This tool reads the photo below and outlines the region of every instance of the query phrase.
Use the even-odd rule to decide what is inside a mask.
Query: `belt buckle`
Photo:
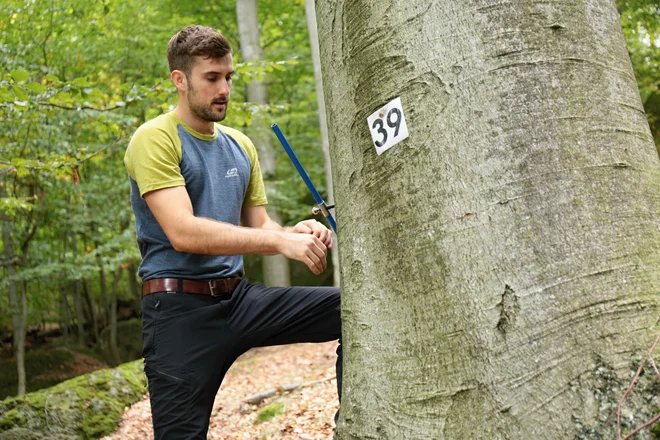
[[[215,291],[214,281],[212,280],[213,281],[208,281],[208,283],[210,291],[211,296],[213,297],[220,296],[216,294]]]

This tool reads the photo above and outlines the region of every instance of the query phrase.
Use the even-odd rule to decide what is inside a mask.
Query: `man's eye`
[[[208,77],[207,79],[208,81],[213,82],[217,81],[217,78],[215,77]]]

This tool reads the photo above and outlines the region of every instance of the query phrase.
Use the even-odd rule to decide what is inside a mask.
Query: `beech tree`
[[[344,373],[342,410],[337,432],[338,439],[514,439],[615,438],[620,423],[623,434],[643,424],[659,408],[656,373],[651,370],[642,375],[622,407],[616,408],[659,332],[660,238],[660,165],[612,0],[577,0],[570,2],[469,0],[462,2],[360,0],[316,2],[341,251]],[[374,147],[387,139],[400,142],[379,156]],[[400,109],[387,104],[400,97]],[[404,140],[404,117],[410,136]]]

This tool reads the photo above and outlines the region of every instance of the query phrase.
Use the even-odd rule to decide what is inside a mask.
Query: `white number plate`
[[[367,118],[368,123],[373,141],[378,155],[380,155],[384,152],[405,139],[408,138],[409,134],[404,114],[400,97],[398,97],[383,107]]]

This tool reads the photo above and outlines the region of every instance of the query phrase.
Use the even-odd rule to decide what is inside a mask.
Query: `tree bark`
[[[332,176],[332,170],[328,135],[327,120],[325,110],[325,99],[323,91],[323,86],[321,64],[319,48],[315,4],[314,6],[314,0],[305,0],[305,5],[308,28],[314,71],[317,96],[321,142],[324,159],[324,166],[326,179],[327,195],[327,199],[330,203],[334,201],[334,196]],[[341,278],[340,273],[338,241],[336,233],[333,230],[333,239],[334,245],[331,251],[331,255],[333,267],[333,285],[339,287]]]
[[[60,275],[59,281],[60,299],[61,322],[65,344],[70,344],[71,323],[68,300],[67,299],[67,292],[65,284],[64,284]],[[61,239],[62,245],[59,260],[62,265],[64,263],[67,244],[67,240],[66,233],[62,233]]]
[[[578,0],[571,2],[469,0],[465,2],[340,0],[316,3],[328,116],[343,272],[342,298],[344,373],[342,410],[337,432],[338,439],[513,439],[616,438],[612,411],[659,331],[660,239],[660,163],[648,126],[612,0]],[[366,117],[400,96],[411,137],[380,156],[376,154]],[[655,398],[651,387],[640,383],[635,393],[641,403]]]
[[[94,336],[94,342],[97,343],[100,341],[98,320],[97,311],[96,305],[93,297],[93,293],[90,284],[85,278],[83,281],[83,290],[89,309],[89,316],[92,323],[93,330]]]
[[[107,286],[107,282],[105,273],[105,269],[100,254],[97,258],[97,263],[99,267],[99,283],[101,292],[102,306],[103,312],[102,317],[102,321],[101,326],[104,327],[106,326],[110,319],[110,304]],[[101,245],[95,241],[95,245],[97,248]]]
[[[9,277],[8,287],[9,301],[9,307],[12,317],[12,334],[13,332],[12,346],[16,360],[17,375],[18,379],[17,388],[17,395],[26,394],[25,346],[27,310],[26,294],[23,285],[19,298],[18,283],[13,279],[16,274],[16,266],[11,235],[11,227],[9,221],[3,218],[2,225],[2,237],[5,256],[7,260],[7,274]],[[4,191],[0,194],[4,197]]]
[[[237,0],[236,5],[238,26],[240,37],[240,47],[244,61],[249,62],[259,61],[263,59],[260,37],[256,0]],[[258,151],[262,171],[267,194],[272,194],[275,190],[271,182],[276,176],[276,164],[274,150],[269,131],[268,119],[258,111],[254,116],[249,133]],[[290,286],[290,273],[288,260],[281,255],[263,257],[263,266],[264,284],[271,286]],[[264,81],[254,81],[247,85],[247,101],[265,106],[269,104],[267,85]],[[282,221],[279,211],[269,205],[268,212],[270,217],[280,225]]]
[[[127,275],[129,280],[129,284],[132,295],[131,296],[135,303],[135,310],[141,310],[141,305],[142,293],[139,284],[137,280],[137,268],[135,263],[131,263],[127,270]]]
[[[84,316],[82,300],[82,294],[81,281],[77,279],[73,281],[74,291],[74,296],[78,336],[78,344],[81,346],[85,345]],[[71,232],[71,237],[72,255],[75,262],[77,255],[77,238],[75,232]]]
[[[123,272],[120,266],[114,273],[110,302],[110,349],[116,365],[120,363],[120,359],[118,350],[117,335],[117,310],[118,288],[118,284]]]
[[[69,345],[70,341],[71,323],[69,309],[68,301],[66,297],[67,293],[65,287],[60,280],[59,288],[60,294],[60,305],[61,323],[64,340],[65,344]]]

